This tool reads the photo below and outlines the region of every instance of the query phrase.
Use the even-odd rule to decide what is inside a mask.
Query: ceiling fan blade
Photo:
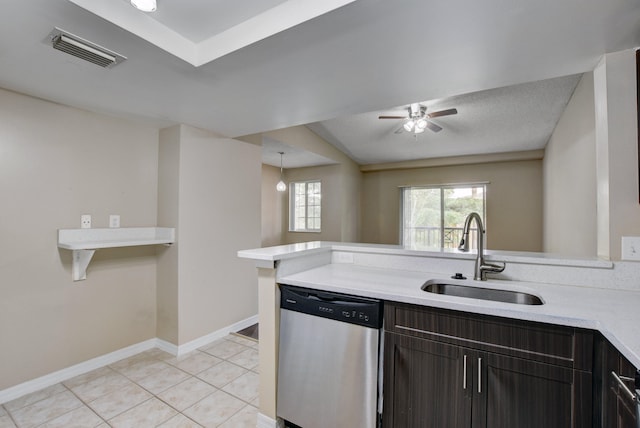
[[[404,132],[404,125],[400,125],[394,132],[394,134],[400,134]]]
[[[405,119],[408,117],[406,116],[380,116],[377,118],[382,119]]]
[[[457,109],[455,108],[450,108],[452,109],[443,110],[427,114],[426,117],[429,118],[441,117],[444,116],[457,114]]]
[[[427,126],[431,131],[436,132],[440,132],[443,128],[439,126],[432,122],[428,121],[427,122]]]

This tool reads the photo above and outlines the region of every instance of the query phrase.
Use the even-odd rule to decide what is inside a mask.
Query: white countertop
[[[239,257],[257,261],[272,262],[294,258],[306,255],[335,251],[344,251],[358,253],[365,253],[385,255],[403,255],[435,258],[462,259],[468,260],[475,259],[476,255],[475,251],[467,252],[462,252],[456,249],[418,250],[397,245],[313,241],[308,242],[253,249],[237,251]],[[546,253],[508,251],[490,250],[485,250],[484,254],[487,260],[532,264],[600,268],[611,268],[614,264],[609,261],[593,258],[570,257],[561,255]]]
[[[465,285],[524,291],[542,298],[544,305],[523,305],[432,294],[421,290],[421,286],[429,279],[450,279],[447,275],[402,270],[384,269],[347,264],[329,264],[279,278],[278,282],[311,288],[447,309],[597,330],[604,335],[631,363],[640,368],[640,293],[636,291],[607,289],[513,281],[488,281],[484,282],[469,280],[459,281]],[[312,249],[321,250],[323,246],[319,245]]]

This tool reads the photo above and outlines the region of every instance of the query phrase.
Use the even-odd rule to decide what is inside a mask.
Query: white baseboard
[[[157,343],[157,339],[150,339],[89,360],[14,386],[0,391],[0,404],[7,402],[25,395],[70,379],[74,377],[119,361],[150,349],[156,347]]]
[[[241,330],[258,322],[258,315],[253,316],[211,333],[207,335],[186,343],[177,347],[176,357],[185,354],[207,345],[219,339],[226,337],[229,333]]]
[[[180,356],[224,337],[231,333],[250,326],[258,322],[258,315],[255,315],[180,346],[171,343],[158,338],[150,339],[83,362],[0,391],[0,405],[25,395],[70,379],[74,377],[119,361],[150,349],[157,348],[173,355]]]
[[[177,356],[178,354],[179,347],[178,346],[174,344],[158,338],[156,338],[156,347],[161,350],[170,354]]]
[[[257,417],[257,421],[256,428],[279,428],[283,425],[281,424],[280,424],[275,420],[261,413],[258,413]]]

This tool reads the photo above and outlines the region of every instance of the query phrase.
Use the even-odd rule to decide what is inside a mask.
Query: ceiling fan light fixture
[[[413,119],[410,119],[406,121],[403,126],[404,128],[407,132],[411,132],[414,129],[415,123]]]
[[[414,130],[414,133],[417,134],[423,133],[425,130],[425,128],[420,128],[416,126]]]
[[[416,131],[416,133],[418,129],[424,131],[424,130],[427,126],[427,121],[423,118],[421,118],[417,120],[415,125]]]
[[[144,12],[153,12],[155,11],[157,7],[156,0],[131,0],[130,2],[132,6]]]

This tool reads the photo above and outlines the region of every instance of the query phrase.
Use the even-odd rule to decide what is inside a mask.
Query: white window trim
[[[420,185],[407,185],[399,186],[400,194],[400,216],[399,229],[400,245],[405,245],[404,240],[404,189],[439,189],[441,192],[440,205],[441,203],[441,213],[444,214],[444,198],[442,198],[442,193],[444,189],[483,186],[484,188],[483,209],[481,214],[485,231],[487,230],[486,217],[487,193],[490,182],[485,182],[453,183],[442,184]],[[444,229],[444,215],[441,215],[441,222],[440,227],[442,232]],[[444,234],[441,234],[441,249],[442,247],[444,238]],[[485,239],[482,243],[486,250],[487,239]]]
[[[322,180],[316,179],[308,180],[296,181],[289,183],[289,211],[288,232],[293,233],[321,233],[322,231],[322,186]],[[320,193],[320,198],[321,202],[320,207],[320,221],[321,227],[318,229],[294,229],[295,221],[295,193],[293,189],[295,184],[304,184],[313,183],[319,183],[321,188]],[[306,216],[304,220],[308,220],[308,216]]]

